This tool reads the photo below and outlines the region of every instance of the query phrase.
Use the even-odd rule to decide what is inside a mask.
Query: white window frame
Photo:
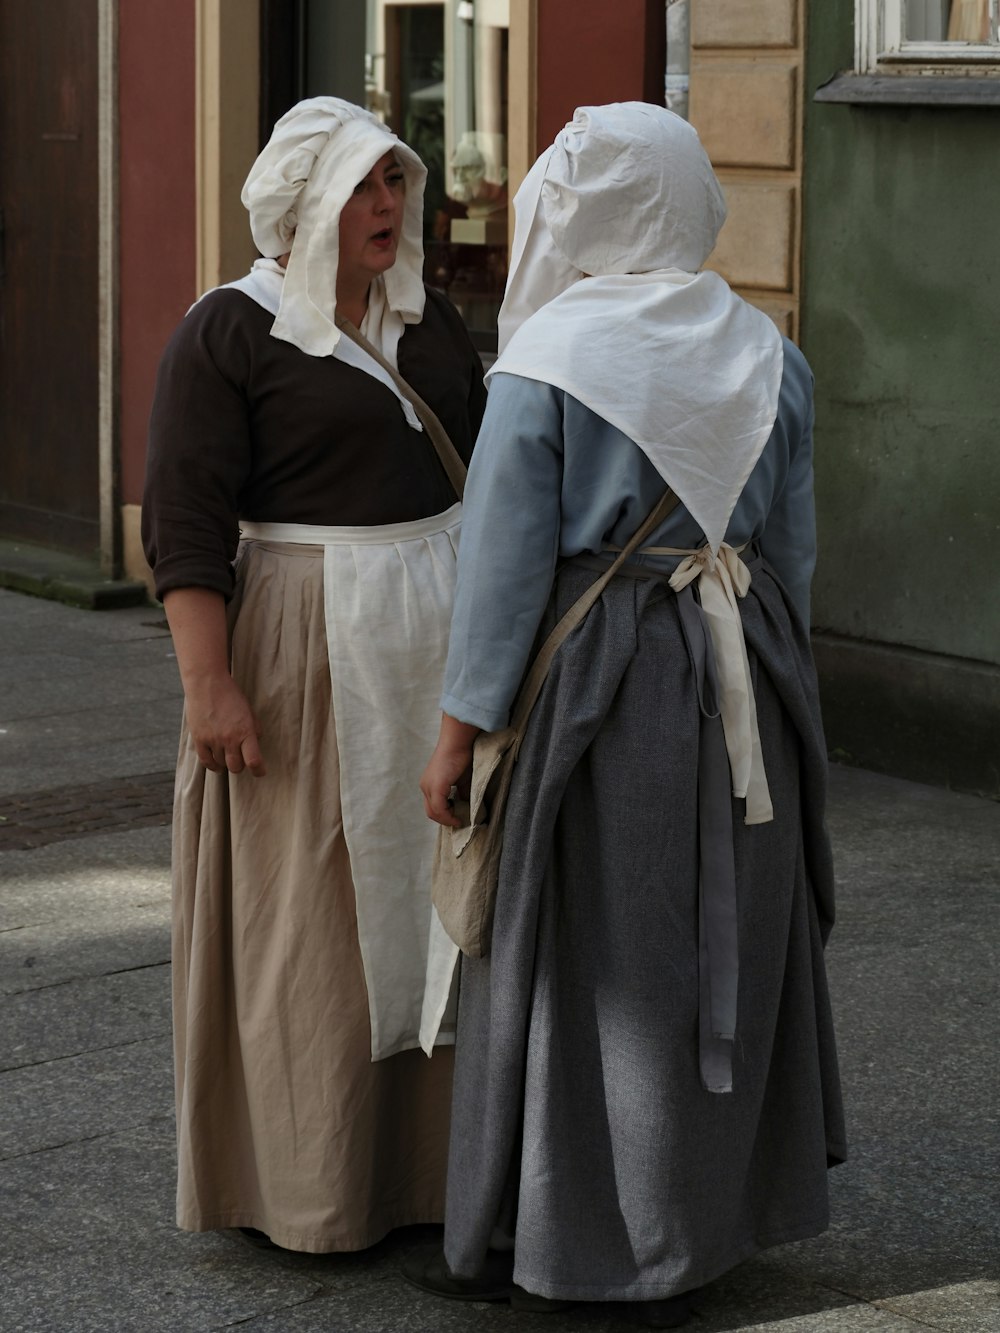
[[[972,72],[986,73],[985,65],[1000,69],[1000,43],[985,44],[958,42],[910,42],[904,40],[904,0],[855,0],[855,70],[861,74],[872,74],[894,68],[900,73],[915,65],[927,68],[949,71],[961,66],[972,67]],[[990,16],[993,34],[1000,37],[1000,0],[990,0]]]

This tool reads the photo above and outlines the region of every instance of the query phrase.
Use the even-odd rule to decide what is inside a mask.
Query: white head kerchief
[[[772,320],[736,296],[718,274],[698,271],[711,252],[726,215],[724,196],[693,127],[663,107],[634,102],[582,108],[530,170],[515,198],[515,229],[510,272],[499,320],[500,355],[490,371],[517,374],[562,388],[635,441],[699,523],[713,552],[719,546],[740,493],[769,436],[775,420],[783,362],[782,340]]]
[[[248,210],[254,241],[264,257],[273,259],[291,250],[272,334],[315,356],[331,355],[341,338],[335,322],[340,213],[354,189],[386,152],[393,151],[406,177],[406,200],[395,265],[385,273],[379,295],[385,294],[377,329],[369,319],[366,334],[392,362],[404,324],[420,322],[424,309],[422,221],[425,169],[418,156],[368,111],[335,97],[317,97],[300,102],[277,121],[272,136],[252,167],[241,196]]]

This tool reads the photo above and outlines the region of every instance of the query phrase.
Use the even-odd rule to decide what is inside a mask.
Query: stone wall
[[[710,263],[743,295],[772,316],[782,331],[797,338],[799,318],[802,169],[802,88],[804,57],[802,0],[698,0],[690,7],[691,51],[689,113],[724,186],[730,214]]]

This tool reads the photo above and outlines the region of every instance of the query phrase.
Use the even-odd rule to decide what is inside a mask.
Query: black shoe
[[[692,1315],[692,1300],[695,1292],[687,1292],[663,1299],[649,1301],[630,1303],[625,1307],[636,1323],[650,1328],[677,1328],[687,1323]]]
[[[527,1291],[515,1284],[510,1299],[511,1308],[515,1311],[525,1313],[539,1313],[543,1314],[560,1312],[581,1305],[579,1301],[551,1298],[547,1298]]]
[[[484,1271],[475,1278],[464,1278],[453,1275],[448,1267],[442,1247],[435,1246],[416,1253],[403,1263],[401,1271],[406,1280],[423,1291],[450,1299],[489,1302],[509,1301],[514,1291],[512,1276],[514,1255],[488,1252]]]
[[[451,1273],[441,1247],[433,1247],[417,1253],[402,1265],[402,1274],[407,1281],[425,1292],[451,1299],[486,1302],[510,1301],[512,1309],[522,1312],[541,1313],[558,1312],[572,1307],[579,1302],[549,1299],[526,1291],[512,1282],[513,1254],[488,1251],[483,1269],[476,1278],[462,1278]]]
[[[254,1248],[266,1250],[278,1250],[282,1248],[272,1241],[270,1237],[264,1232],[252,1227],[239,1227],[234,1229],[242,1240]]]

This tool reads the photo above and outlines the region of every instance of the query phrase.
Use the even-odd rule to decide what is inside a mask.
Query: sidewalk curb
[[[129,579],[109,579],[102,576],[97,559],[9,540],[0,540],[0,587],[57,602],[81,609],[96,610],[112,610],[149,604],[148,590],[142,582]]]

